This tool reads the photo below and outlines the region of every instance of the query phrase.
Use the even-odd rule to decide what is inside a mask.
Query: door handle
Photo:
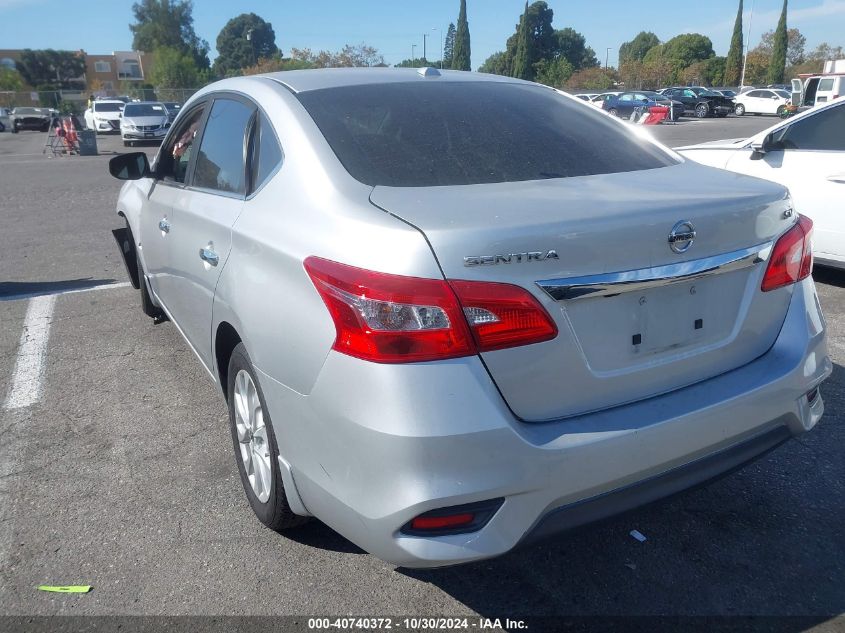
[[[219,262],[219,257],[212,249],[208,247],[204,247],[199,250],[199,258],[206,262],[212,266],[217,266]]]
[[[165,219],[164,218],[159,221],[158,226],[160,230],[164,233],[169,233],[171,226],[169,222]]]
[[[834,174],[827,177],[827,181],[828,180],[832,182],[845,184],[845,173],[840,173],[842,174]]]

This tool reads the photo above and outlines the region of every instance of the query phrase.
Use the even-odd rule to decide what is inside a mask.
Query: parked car
[[[49,130],[51,118],[49,110],[41,108],[29,107],[16,107],[11,111],[10,120],[12,134],[24,130],[29,130],[45,132]]]
[[[668,107],[670,111],[668,119],[676,121],[684,114],[684,104],[679,101],[672,100],[656,92],[650,91],[634,91],[632,92],[623,92],[616,95],[609,95],[602,103],[602,108],[612,115],[629,119],[636,109],[641,107],[662,106]]]
[[[685,112],[693,114],[700,119],[712,116],[725,117],[734,110],[734,101],[722,95],[703,87],[674,87],[663,90],[663,95],[683,103],[685,108]]]
[[[750,91],[738,96],[734,98],[735,104],[734,112],[739,116],[746,114],[771,114],[781,116],[784,114],[790,101],[790,93],[782,90],[770,89],[759,89]]]
[[[98,99],[93,102],[92,106],[85,111],[84,116],[86,127],[99,133],[106,132],[120,132],[120,120],[123,110],[126,105],[122,100],[115,99],[103,100]]]
[[[171,124],[167,111],[163,103],[155,102],[132,102],[125,105],[120,123],[121,134],[124,146],[134,146],[137,141],[162,141]]]
[[[163,102],[168,114],[168,117],[171,123],[174,121],[179,112],[181,108],[181,104],[177,102]]]
[[[248,501],[263,524],[282,531],[315,516],[360,547],[398,566],[434,567],[498,556],[524,541],[613,514],[726,473],[815,425],[824,410],[817,386],[833,369],[826,350],[825,326],[809,271],[811,222],[795,213],[784,186],[683,161],[674,153],[616,120],[538,85],[503,77],[454,71],[373,68],[310,70],[228,79],[206,86],[188,101],[151,165],[142,151],[114,157],[109,171],[125,182],[116,209],[127,226],[115,232],[146,315],[173,321],[226,399],[235,458]]]
[[[594,99],[600,95],[597,93],[579,93],[572,96],[587,102],[591,102]]]
[[[840,202],[845,194],[845,97],[834,102],[811,109],[779,123],[747,139],[714,142],[679,148],[679,152],[686,157],[704,164],[762,178],[782,184],[789,188],[797,211],[810,217],[814,223],[814,255],[817,262],[824,265],[845,268],[845,219]]]
[[[0,108],[0,133],[11,129],[11,122],[10,111],[5,108]]]
[[[736,97],[738,93],[736,91],[729,89],[721,89],[719,90],[715,90],[715,92],[717,92],[722,95],[728,98],[732,99]]]

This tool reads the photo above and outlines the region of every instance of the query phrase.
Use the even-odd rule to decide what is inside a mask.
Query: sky
[[[439,59],[440,40],[450,22],[456,22],[460,0],[426,0],[421,3],[404,0],[252,0],[248,4],[221,0],[194,0],[195,31],[210,43],[212,60],[215,55],[215,38],[227,21],[241,12],[254,12],[273,24],[279,46],[285,54],[295,48],[338,50],[346,44],[366,43],[376,47],[390,65],[410,57],[414,44],[416,57],[422,57],[423,34],[427,34],[427,59]],[[717,55],[726,55],[739,0],[709,0],[704,3],[637,0],[546,0],[554,12],[554,28],[572,27],[583,34],[603,65],[607,56],[611,66],[616,65],[620,44],[633,38],[641,30],[654,31],[663,42],[680,33],[699,32],[711,38]],[[131,0],[87,0],[82,12],[73,11],[66,18],[57,13],[55,0],[0,0],[0,48],[49,48],[73,50],[83,49],[92,55],[131,49],[132,37],[127,24],[133,21]],[[480,66],[489,55],[504,48],[506,39],[513,33],[525,0],[467,0],[473,70]],[[834,46],[845,44],[845,0],[790,0],[788,26],[799,28],[806,38],[808,51],[825,41]],[[747,38],[753,1],[750,44],[757,45],[762,33],[775,27],[782,5],[781,0],[745,0],[744,26]]]

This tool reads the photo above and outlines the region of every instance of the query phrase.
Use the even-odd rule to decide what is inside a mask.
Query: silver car
[[[146,314],[177,327],[227,401],[236,461],[249,503],[263,524],[281,531],[315,517],[366,550],[398,566],[436,567],[497,556],[525,542],[637,506],[734,470],[816,424],[824,411],[818,387],[831,372],[824,323],[811,277],[810,221],[796,213],[783,186],[688,162],[596,109],[542,86],[508,78],[428,68],[298,71],[225,80],[206,87],[185,104],[151,166],[142,152],[112,158],[110,172],[126,182],[116,205],[127,226],[115,232]]]
[[[162,141],[171,125],[168,111],[163,103],[155,102],[133,102],[125,105],[120,122],[121,134],[124,146],[133,146],[140,141]]]

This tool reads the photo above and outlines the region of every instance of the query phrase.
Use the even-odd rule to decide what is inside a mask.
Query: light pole
[[[257,61],[255,53],[255,48],[254,44],[252,40],[252,35],[254,31],[254,28],[249,28],[246,32],[246,41],[250,42],[251,48],[251,52],[253,56],[252,64],[257,64]]]
[[[609,51],[612,50],[612,47],[607,47],[606,52],[606,57],[605,70],[608,70],[609,55]]]
[[[411,46],[412,50],[411,61],[411,67],[415,66],[414,65],[415,59],[415,49],[417,45],[416,44],[412,44]]]
[[[742,70],[740,83],[739,90],[741,92],[744,85],[746,70],[747,58],[750,47],[750,40],[751,26],[753,18],[753,12],[754,0],[752,0],[751,5],[749,19],[748,34],[746,39],[745,54],[743,61],[743,65]]]
[[[431,30],[439,32],[441,41],[441,53],[440,68],[442,71],[443,67],[444,49],[443,33],[442,29],[435,27]]]
[[[428,33],[423,33],[422,38],[423,36],[423,54],[422,61],[427,62],[426,42],[429,35]]]

